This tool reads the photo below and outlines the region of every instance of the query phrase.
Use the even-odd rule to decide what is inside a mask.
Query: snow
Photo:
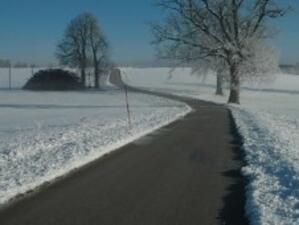
[[[21,69],[14,73],[19,74],[13,90],[7,90],[5,82],[1,83],[0,98],[0,205],[4,205],[17,196],[39,187],[45,183],[50,182],[118,148],[186,115],[191,109],[183,103],[152,96],[134,93],[129,93],[129,99],[132,118],[132,129],[129,129],[128,121],[123,92],[114,87],[107,86],[105,91],[73,92],[31,92],[18,89],[25,83],[28,75],[28,69]],[[6,71],[0,68],[0,81],[3,81]]]
[[[299,224],[299,111],[299,76],[284,74],[276,74],[272,82],[259,84],[251,83],[244,84],[241,96],[241,106],[231,105],[227,105],[231,110],[239,131],[244,139],[244,147],[246,154],[247,166],[243,168],[244,174],[249,177],[249,183],[247,189],[247,198],[246,211],[250,219],[251,224],[256,225],[290,225]],[[226,104],[228,91],[225,97],[214,96],[216,77],[211,75],[199,77],[195,75],[191,75],[191,70],[187,68],[179,68],[174,71],[170,80],[169,68],[122,68],[125,80],[132,85],[176,95],[182,95],[205,100]]]
[[[19,89],[31,75],[31,69],[13,69],[12,74],[13,91],[8,91],[8,72],[5,68],[0,70],[0,205],[17,196],[67,173],[113,150],[186,114],[191,109],[183,104],[165,99],[139,94],[129,93],[132,114],[133,128],[129,132],[123,92],[111,88],[104,92],[41,92],[26,92]],[[248,176],[250,181],[247,188],[247,199],[246,210],[252,225],[288,225],[299,224],[299,99],[299,76],[283,74],[277,74],[271,83],[245,83],[241,95],[241,106],[227,105],[231,110],[240,132],[244,139],[244,147],[246,154],[247,166],[243,168],[243,173]],[[226,104],[228,91],[225,97],[214,96],[216,79],[214,75],[203,76],[191,75],[190,68],[177,68],[170,77],[169,68],[122,68],[124,79],[129,84],[153,90]]]
[[[299,121],[282,116],[275,115],[267,112],[262,111],[231,107],[232,111],[240,132],[244,138],[244,148],[246,152],[246,160],[248,164],[242,171],[251,179],[247,191],[248,196],[246,210],[251,220],[252,224],[281,224],[288,225],[299,224],[299,148]]]

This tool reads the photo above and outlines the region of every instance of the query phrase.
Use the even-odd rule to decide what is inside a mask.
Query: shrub
[[[23,89],[30,90],[75,90],[82,89],[84,88],[76,74],[72,72],[60,69],[49,69],[47,70],[41,70],[34,74],[27,82],[23,88]]]

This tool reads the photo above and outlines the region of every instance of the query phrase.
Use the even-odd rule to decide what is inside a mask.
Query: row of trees
[[[100,88],[100,76],[108,71],[111,64],[109,57],[109,45],[107,40],[105,36],[100,28],[99,24],[95,16],[90,13],[83,13],[72,20],[67,27],[65,31],[64,37],[58,45],[56,55],[61,65],[79,68],[81,75],[81,81],[84,86],[86,86],[86,74],[87,69],[92,67],[94,72],[94,84],[95,88]]]
[[[266,45],[265,41],[274,34],[267,24],[268,20],[284,16],[288,9],[279,5],[278,1],[272,0],[157,0],[156,4],[164,10],[168,16],[162,23],[156,23],[151,26],[155,37],[154,43],[158,46],[160,57],[169,59],[173,59],[180,63],[188,63],[194,65],[195,68],[209,68],[217,71],[218,94],[222,94],[221,84],[224,77],[228,77],[230,85],[230,93],[228,102],[233,103],[240,103],[240,85],[243,79],[254,79],[256,76],[270,73],[278,67],[278,58],[271,47]]]
[[[37,67],[33,64],[29,64],[24,62],[17,62],[13,63],[9,60],[5,59],[0,59],[0,68],[7,68],[11,67],[18,68],[28,68]]]

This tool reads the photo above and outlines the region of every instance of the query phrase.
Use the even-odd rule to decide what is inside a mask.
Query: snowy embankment
[[[65,174],[114,150],[146,134],[187,114],[191,109],[185,104],[161,98],[141,94],[129,93],[129,98],[132,124],[131,129],[129,127],[123,92],[110,86],[107,90],[96,92],[33,92],[18,90],[9,91],[4,89],[0,90],[0,206],[11,199]],[[20,71],[18,84],[22,86],[25,80]]]
[[[244,139],[244,147],[246,154],[247,165],[243,170],[244,174],[250,178],[247,190],[247,201],[246,210],[252,225],[290,225],[299,224],[299,112],[299,76],[282,74],[278,74],[273,82],[268,84],[246,84],[241,96],[242,106],[228,105],[232,112],[240,132]],[[212,76],[198,78],[198,77],[190,75],[190,69],[177,69],[170,77],[168,68],[151,68],[145,69],[123,68],[126,81],[132,85],[138,86],[153,90],[166,92],[177,95],[182,95],[191,97],[225,104],[228,96],[218,97],[214,95],[216,79]]]
[[[277,224],[290,225],[299,224],[299,135],[299,121],[282,116],[274,115],[268,112],[256,110],[234,107],[230,107],[240,132],[244,138],[244,148],[246,152],[246,160],[248,164],[242,171],[251,179],[247,189],[248,196],[246,209],[251,220],[252,224]]]

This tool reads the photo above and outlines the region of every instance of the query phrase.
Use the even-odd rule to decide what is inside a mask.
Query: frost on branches
[[[287,11],[287,7],[282,7],[280,3],[276,0],[157,0],[157,5],[163,9],[168,15],[163,23],[157,23],[152,25],[153,33],[155,37],[154,43],[158,46],[159,52],[161,57],[183,62],[194,62],[204,60],[215,62],[219,60],[224,63],[227,72],[229,76],[230,90],[229,103],[240,103],[240,89],[241,81],[246,77],[250,76],[255,77],[262,74],[262,70],[268,75],[274,66],[275,68],[275,57],[269,58],[271,50],[268,46],[262,54],[260,48],[269,37],[271,32],[268,28],[268,21],[285,15]],[[271,65],[263,67],[269,61]]]

